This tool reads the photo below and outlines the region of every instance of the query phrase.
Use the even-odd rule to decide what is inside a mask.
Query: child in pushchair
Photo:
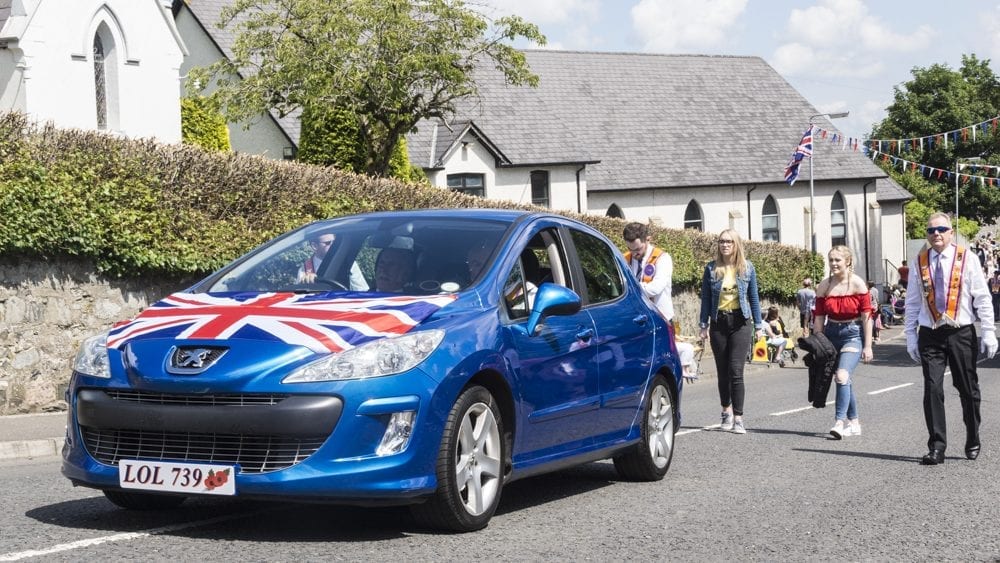
[[[772,363],[777,362],[780,367],[785,367],[786,361],[790,361],[795,362],[798,358],[794,345],[789,337],[783,320],[780,316],[780,309],[776,306],[772,305],[768,309],[765,319],[765,324],[764,328],[767,336],[767,341],[768,361]]]

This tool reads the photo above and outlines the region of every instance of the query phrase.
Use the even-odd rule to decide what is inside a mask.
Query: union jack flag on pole
[[[793,185],[799,174],[799,166],[803,158],[811,158],[813,146],[813,127],[811,124],[808,130],[804,133],[799,144],[790,159],[785,170],[785,180],[789,185]]]

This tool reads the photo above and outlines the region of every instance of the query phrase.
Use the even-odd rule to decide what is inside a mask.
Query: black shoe
[[[972,446],[966,446],[965,452],[967,459],[971,460],[975,460],[978,458],[981,448],[979,444]]]
[[[943,450],[931,449],[921,460],[921,465],[933,465],[942,464],[945,459]]]

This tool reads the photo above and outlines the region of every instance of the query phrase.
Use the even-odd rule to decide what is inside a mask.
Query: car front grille
[[[230,465],[239,464],[241,473],[261,473],[280,470],[296,465],[314,453],[326,441],[327,436],[309,437],[298,437],[201,433],[183,433],[131,430],[101,429],[80,426],[87,450],[96,460],[111,465],[117,465],[120,459],[143,459],[160,461],[214,463]]]
[[[222,406],[248,406],[275,405],[289,396],[284,394],[230,394],[212,395],[190,394],[171,394],[119,389],[108,389],[104,391],[107,396],[116,400],[145,404],[160,405]]]

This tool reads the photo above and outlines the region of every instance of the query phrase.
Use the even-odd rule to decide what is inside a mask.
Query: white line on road
[[[899,389],[907,387],[913,385],[912,381],[911,383],[902,384],[869,392],[868,395],[875,395],[890,391]]]
[[[785,411],[775,413],[771,413],[770,416],[780,416],[814,409],[816,407],[810,406],[803,407]],[[835,402],[831,400],[826,402],[825,405],[829,406]]]
[[[138,532],[116,534],[56,545],[42,549],[8,553],[0,556],[0,561],[13,561],[84,548],[111,542],[124,541],[181,530],[189,528],[208,525],[246,517],[254,516],[274,510],[270,508],[237,515],[226,515],[199,521],[182,523],[160,527]]]

